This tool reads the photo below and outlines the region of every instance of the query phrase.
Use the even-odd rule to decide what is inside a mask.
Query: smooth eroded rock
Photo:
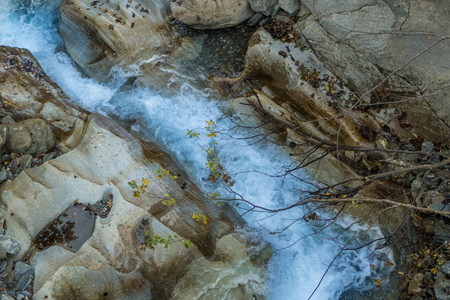
[[[115,0],[94,2],[81,0],[64,0],[61,9],[61,16],[59,26],[59,31],[63,39],[68,53],[85,74],[102,82],[110,81],[110,73],[113,67],[126,69],[132,66],[130,71],[145,67],[149,68],[154,73],[159,71],[154,64],[158,58],[164,58],[172,53],[180,42],[175,39],[166,20],[170,2],[165,0],[147,0],[129,3],[125,1]]]
[[[18,123],[8,124],[0,124],[0,130],[6,130],[6,141],[5,146],[8,152],[21,153],[35,154],[47,152],[55,146],[55,139],[51,127],[45,123],[42,119],[29,119]]]
[[[2,189],[2,201],[7,209],[7,233],[15,237],[23,247],[16,257],[20,257],[31,245],[33,239],[43,228],[76,200],[85,203],[94,203],[101,199],[105,193],[112,194],[114,201],[110,212],[105,219],[97,219],[93,234],[76,253],[56,245],[36,254],[36,275],[35,290],[37,297],[54,295],[52,299],[59,299],[73,295],[80,297],[99,297],[107,290],[117,299],[148,299],[149,292],[163,298],[168,297],[177,283],[184,275],[193,260],[217,255],[217,241],[231,230],[233,212],[202,201],[199,190],[193,185],[185,174],[174,165],[170,158],[153,144],[140,142],[115,123],[99,115],[93,115],[88,123],[85,134],[76,148],[38,167],[24,170],[13,182],[5,184]],[[134,231],[144,218],[148,220],[150,231],[163,236],[174,235],[189,239],[196,245],[186,250],[180,242],[166,249],[159,245],[155,251],[140,251],[141,244],[134,238]],[[134,198],[128,181],[148,177],[152,194]],[[158,180],[156,171],[162,167],[179,176],[177,180]],[[161,198],[166,192],[175,198],[188,199],[179,202],[172,208],[162,205]],[[207,215],[211,225],[202,225],[191,218],[193,211]],[[93,288],[89,283],[99,277],[103,278]],[[146,289],[133,290],[137,283]],[[178,272],[171,272],[173,265],[177,266]],[[57,250],[62,256],[54,255]]]
[[[313,14],[301,22],[301,31],[313,48],[316,55],[324,63],[325,67],[335,74],[354,90],[362,94],[372,89],[389,75],[381,87],[391,94],[412,98],[397,106],[407,113],[407,119],[416,129],[419,134],[434,141],[444,142],[450,140],[450,105],[448,105],[450,81],[450,42],[448,38],[450,31],[440,20],[447,20],[450,13],[450,7],[431,0],[421,1],[381,1],[369,0],[340,2],[324,0],[318,1],[306,0],[302,2]],[[423,28],[427,28],[425,34]]]
[[[220,207],[209,201],[172,158],[151,141],[137,138],[115,122],[101,115],[90,115],[75,106],[63,102],[65,96],[54,83],[49,80],[28,51],[16,48],[0,47],[0,88],[8,104],[6,109],[27,120],[13,124],[1,124],[5,147],[39,148],[32,142],[48,141],[40,129],[46,128],[54,133],[59,147],[64,148],[63,154],[36,167],[23,170],[14,180],[2,184],[0,214],[4,219],[5,235],[0,236],[0,242],[14,262],[27,257],[35,268],[34,295],[37,299],[96,299],[108,296],[113,299],[167,299],[171,297],[176,286],[190,270],[197,269],[191,262],[198,261],[212,269],[211,274],[220,278],[222,274],[212,271],[230,261],[223,270],[228,273],[249,261],[247,253],[233,249],[245,249],[244,243],[233,237],[227,238],[233,246],[225,255],[220,241],[232,232],[235,225],[245,225],[244,221],[231,206]],[[55,240],[47,249],[41,249],[32,243],[43,229],[76,202],[93,204],[103,199],[106,194],[114,199],[108,207],[110,213],[96,219],[92,235],[86,235],[81,243],[71,249],[64,246],[68,239]],[[246,285],[251,277],[254,283],[242,293],[244,299],[261,294],[264,277],[264,266],[255,264],[254,268],[247,268],[247,277],[237,278],[229,288],[218,289],[217,294],[221,299],[240,286]],[[146,249],[136,236],[136,231],[145,222],[148,230],[163,237],[176,236],[174,244],[167,249],[158,244],[154,251]],[[149,193],[134,198],[132,189],[128,183],[134,180],[142,182],[143,177],[149,180]],[[10,282],[10,288],[21,289],[30,285],[30,276],[22,276],[18,283]],[[166,193],[179,200],[173,208],[162,203]],[[208,217],[208,224],[197,222],[191,217],[194,212]],[[157,171],[163,169],[178,177],[159,179]],[[139,9],[140,17],[150,15],[146,10],[150,7],[142,4]],[[16,162],[5,174],[13,179],[11,171],[20,171]],[[194,244],[188,249],[180,242],[187,238]],[[128,9],[121,4],[113,7],[118,11]],[[66,130],[58,126],[65,123],[70,129]],[[24,94],[14,94],[13,87]],[[46,90],[45,98],[37,95]],[[9,159],[16,156],[6,155],[2,159]],[[137,15],[136,3],[132,11]],[[64,1],[69,7],[74,2]],[[110,15],[106,14],[105,20],[110,20]],[[71,234],[70,228],[63,233]],[[28,129],[27,123],[35,125]],[[11,143],[10,135],[16,139]],[[216,263],[208,265],[210,259]]]
[[[7,135],[9,140],[7,144],[8,150],[19,153],[38,153],[46,151],[52,148],[56,141],[63,152],[67,151],[77,143],[83,130],[86,113],[83,109],[75,107],[72,102],[50,78],[45,74],[37,61],[29,51],[24,49],[0,46],[0,88],[3,108],[17,119],[33,119],[16,123],[8,122],[1,124],[0,145],[6,141]],[[63,131],[60,124],[65,124]]]
[[[247,0],[218,0],[214,1],[210,0],[179,0],[177,1],[172,1],[170,7],[174,17],[193,28],[200,29],[214,29],[230,27],[242,23],[251,17],[254,13],[250,8],[250,6]]]

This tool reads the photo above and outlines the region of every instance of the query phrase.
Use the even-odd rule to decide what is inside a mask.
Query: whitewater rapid
[[[214,120],[221,131],[228,132],[234,125],[231,119],[223,113],[227,108],[230,102],[213,100],[206,91],[200,91],[185,83],[175,95],[167,96],[147,88],[135,87],[127,91],[119,91],[120,86],[130,74],[118,75],[113,83],[105,85],[84,77],[78,72],[69,56],[63,50],[63,43],[57,32],[60,1],[41,0],[21,1],[0,0],[0,45],[27,48],[34,54],[49,77],[57,83],[65,93],[87,110],[104,114],[113,113],[125,119],[138,120],[146,126],[141,130],[150,132],[182,164],[198,185],[207,193],[217,188],[207,180],[208,172],[205,168],[206,156],[186,134],[188,128],[203,133],[200,143],[207,144],[203,129],[207,120]],[[256,238],[271,244],[275,252],[268,266],[266,292],[268,299],[307,299],[321,279],[328,267],[340,250],[336,243],[326,238],[340,233],[342,228],[355,221],[350,217],[342,219],[319,236],[311,234],[318,229],[313,225],[297,222],[281,233],[274,235],[268,234],[285,227],[304,213],[301,207],[271,216],[263,213],[245,214],[250,229],[242,230]],[[218,152],[225,168],[236,182],[234,189],[247,199],[259,205],[274,208],[296,202],[299,197],[298,189],[309,189],[293,177],[274,178],[261,173],[275,174],[292,162],[285,150],[273,144],[263,144],[248,145],[248,141],[237,139],[246,136],[246,131],[237,131],[231,139],[225,138],[219,139]],[[354,251],[344,251],[333,264],[312,299],[338,299],[342,292],[350,288],[362,290],[369,288],[373,284],[365,279],[373,273],[369,264],[381,264],[372,253],[378,244],[374,243],[369,247]],[[382,237],[381,229],[360,224],[354,226],[339,238],[343,242],[352,239],[360,232],[368,229],[367,236],[376,239]],[[306,177],[304,173],[295,174]]]

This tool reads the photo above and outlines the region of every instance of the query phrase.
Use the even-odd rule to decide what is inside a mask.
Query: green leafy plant
[[[206,225],[207,223],[207,217],[201,214],[197,214],[193,213],[192,219],[196,220],[194,221],[200,222],[200,221],[204,224]]]
[[[208,147],[202,146],[197,140],[197,143],[203,151],[207,152],[208,161],[209,162],[205,163],[206,167],[210,172],[209,180],[214,183],[221,178],[230,188],[234,185],[235,181],[232,180],[229,174],[225,170],[223,166],[220,162],[216,146],[218,145],[217,139],[219,132],[215,123],[211,120],[206,122],[206,126],[204,127],[207,132],[206,137],[211,139],[212,146]],[[189,130],[187,134],[190,138],[199,139],[199,134],[197,131]]]
[[[146,244],[150,249],[155,250],[155,247],[160,244],[161,245],[165,248],[167,248],[171,245],[173,244],[174,240],[178,238],[178,237],[179,236],[175,235],[174,236],[170,235],[165,238],[161,236],[156,234],[152,234],[152,232],[148,231],[146,231],[145,236],[147,237],[146,240]]]
[[[203,151],[207,152],[208,161],[205,165],[210,172],[209,180],[214,183],[221,179],[228,187],[232,187],[236,183],[232,180],[230,175],[226,172],[220,161],[216,147],[218,143],[216,140],[219,134],[217,127],[211,119],[210,121],[206,121],[206,125],[204,128],[206,131],[206,137],[210,139],[212,146],[208,147],[205,147],[198,142],[200,135],[197,131],[189,130],[187,132],[188,137],[195,139],[197,143]],[[190,248],[193,244],[189,239],[182,240],[176,235],[170,235],[166,237],[148,231],[145,233],[146,237],[146,243],[140,247],[143,251],[147,247],[154,250],[157,245],[161,245],[165,248],[167,248],[175,242],[181,241],[185,248]],[[143,178],[138,182],[134,180],[128,183],[132,190],[133,197],[139,198],[144,194],[149,193],[148,189],[150,184],[149,178]],[[160,181],[169,176],[172,181],[179,178],[175,175],[171,175],[169,171],[163,168],[159,168],[156,172],[156,176]],[[166,192],[162,197],[161,203],[165,206],[172,207],[177,204],[177,200]],[[208,224],[208,217],[199,213],[193,212],[192,219],[204,225]],[[221,200],[221,194],[213,191],[209,197],[212,200],[216,200],[219,206],[223,204]]]

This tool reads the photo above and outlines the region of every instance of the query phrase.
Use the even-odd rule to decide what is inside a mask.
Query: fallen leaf
[[[112,206],[112,199],[110,199],[107,205],[107,207],[111,208]]]
[[[380,279],[374,279],[375,286],[376,285],[379,289],[382,285]]]

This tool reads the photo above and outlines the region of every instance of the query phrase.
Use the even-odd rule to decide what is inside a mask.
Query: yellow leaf
[[[214,125],[214,123],[211,119],[210,121],[206,121],[206,123],[210,126]]]
[[[374,281],[375,285],[379,288],[382,286],[381,281],[378,279],[374,279]]]
[[[150,184],[149,180],[147,179],[149,178],[145,178],[141,179],[142,182],[146,184]]]
[[[428,35],[426,36],[430,39],[432,38]]]

